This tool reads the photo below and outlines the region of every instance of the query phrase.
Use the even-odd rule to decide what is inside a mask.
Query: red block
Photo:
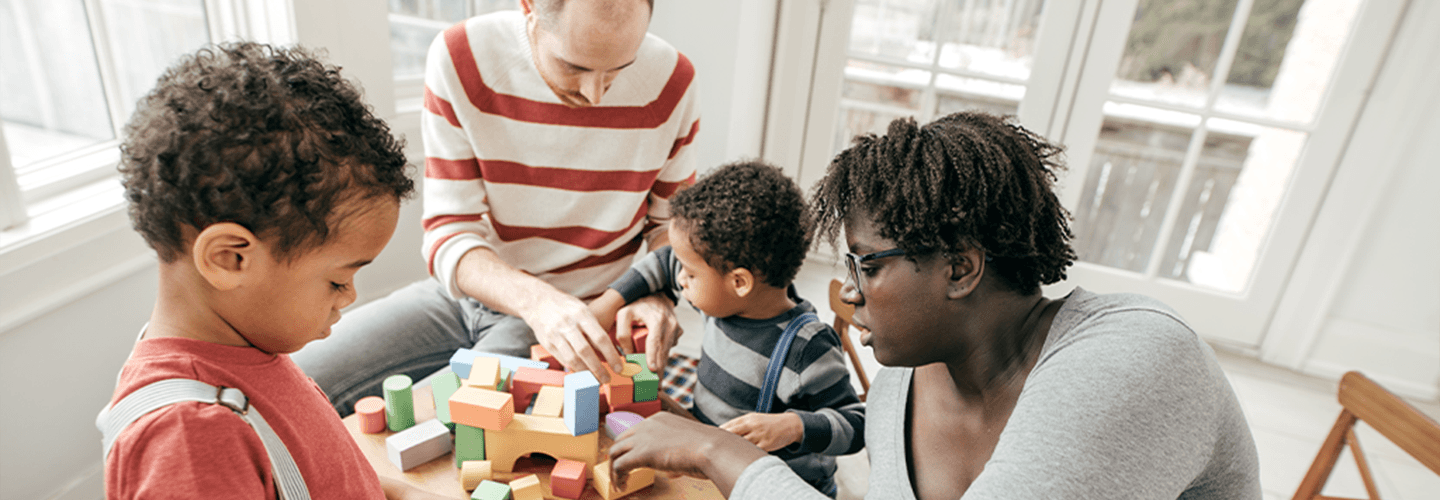
[[[646,344],[648,336],[648,329],[643,326],[640,326],[632,330],[632,335],[634,350],[635,353],[646,353]]]
[[[635,402],[625,405],[614,405],[610,408],[612,412],[625,411],[633,412],[646,417],[650,416],[661,411],[661,403],[659,398],[654,400],[643,402]]]
[[[531,358],[532,360],[544,362],[548,364],[550,369],[555,370],[563,370],[563,366],[554,355],[550,354],[547,350],[537,343],[536,345],[531,346]]]
[[[564,372],[559,370],[539,369],[528,367],[519,367],[511,378],[510,393],[514,398],[515,408],[520,412],[529,407],[534,397],[543,386],[551,386],[564,387]]]
[[[577,500],[585,489],[587,480],[587,468],[584,462],[562,459],[558,459],[556,464],[551,473],[550,480],[552,492],[555,496]]]

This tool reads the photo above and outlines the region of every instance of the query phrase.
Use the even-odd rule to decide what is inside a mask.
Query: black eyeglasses
[[[888,257],[906,255],[905,251],[899,248],[895,248],[861,255],[850,252],[846,252],[846,266],[849,272],[851,282],[862,295],[864,286],[861,280],[862,275],[859,271],[861,264],[869,261]]]

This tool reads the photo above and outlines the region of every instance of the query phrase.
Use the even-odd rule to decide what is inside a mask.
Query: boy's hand
[[[773,414],[750,413],[736,418],[721,425],[720,428],[741,436],[767,452],[773,451],[785,447],[802,439],[804,434],[803,422],[798,414],[787,412]]]
[[[669,358],[669,352],[683,332],[677,321],[674,311],[675,304],[661,294],[651,294],[621,308],[615,316],[616,336],[617,342],[627,354],[633,350],[633,323],[640,323],[649,331],[645,348],[649,369],[657,374],[662,373]]]

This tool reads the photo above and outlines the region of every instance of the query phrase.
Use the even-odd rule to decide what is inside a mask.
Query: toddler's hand
[[[720,428],[741,436],[767,452],[782,448],[799,441],[803,438],[803,423],[798,415],[790,412],[784,412],[775,414],[750,413],[736,418],[721,425]]]

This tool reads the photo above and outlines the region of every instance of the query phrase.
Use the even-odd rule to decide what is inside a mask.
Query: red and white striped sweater
[[[648,33],[633,64],[620,72],[598,107],[572,108],[562,104],[542,79],[534,64],[522,14],[513,10],[470,19],[443,31],[431,45],[427,59],[422,129],[426,161],[424,189],[424,253],[431,273],[457,299],[462,297],[454,276],[462,254],[477,247],[490,247],[507,263],[579,298],[595,296],[628,269],[647,231],[662,230],[669,216],[669,199],[680,186],[695,182],[693,142],[700,123],[692,63],[667,43]]]

